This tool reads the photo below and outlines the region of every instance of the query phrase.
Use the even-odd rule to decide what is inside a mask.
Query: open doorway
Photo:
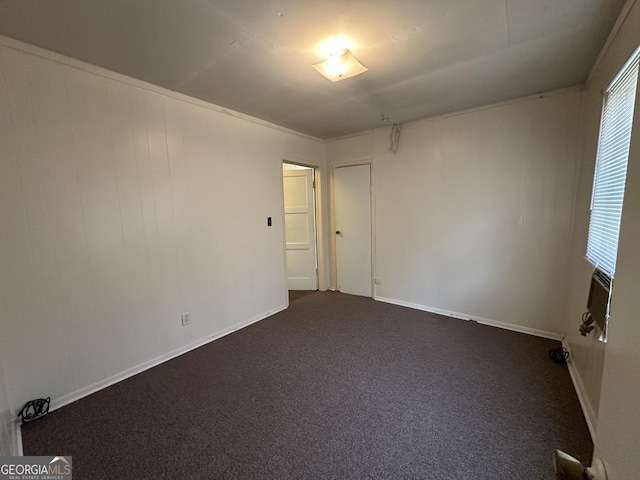
[[[290,300],[302,296],[307,292],[316,291],[318,286],[317,233],[315,195],[315,168],[284,162],[283,167],[283,181],[287,277],[287,284]]]

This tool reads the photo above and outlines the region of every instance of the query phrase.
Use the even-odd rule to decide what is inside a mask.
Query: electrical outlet
[[[181,313],[182,326],[186,326],[190,324],[191,322],[190,312],[186,312],[182,314]]]
[[[381,279],[378,277],[376,277],[374,278],[374,282],[376,285],[380,285],[381,283]]]

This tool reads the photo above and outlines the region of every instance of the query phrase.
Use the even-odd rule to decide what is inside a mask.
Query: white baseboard
[[[562,343],[564,348],[569,352],[569,358],[567,362],[568,369],[585,418],[591,435],[592,440],[595,444],[596,436],[596,430],[597,418],[590,403],[580,376],[577,370],[571,360],[571,352],[568,343],[563,339]]]
[[[23,456],[24,452],[23,451],[23,446],[22,439],[21,426],[19,422],[16,422],[16,428],[17,456]]]
[[[250,319],[209,335],[177,349],[171,351],[111,376],[103,380],[55,399],[51,399],[50,412],[55,410],[135,375],[165,362],[240,329],[262,320],[286,309],[286,304],[259,315]],[[20,451],[22,448],[22,443],[20,440]]]
[[[528,334],[554,340],[562,340],[562,335],[555,333],[518,325],[508,323],[485,318],[467,314],[445,310],[414,303],[377,296],[375,296],[374,300],[424,311],[454,318],[465,320],[472,320],[479,323],[521,333]]]

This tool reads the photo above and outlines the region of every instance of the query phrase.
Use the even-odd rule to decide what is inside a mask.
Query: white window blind
[[[613,278],[615,271],[620,225],[633,118],[640,57],[640,51],[636,51],[634,55],[613,81],[605,93],[602,114],[593,189],[587,251],[587,258],[597,267]]]

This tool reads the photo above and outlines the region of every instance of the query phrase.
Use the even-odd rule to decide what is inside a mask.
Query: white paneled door
[[[283,177],[287,264],[287,285],[289,290],[317,290],[315,214],[313,179],[313,169],[308,169],[283,170]]]
[[[371,230],[371,224],[370,165],[360,165],[335,168],[334,173],[335,225],[337,274],[338,290],[344,293],[372,297]]]

